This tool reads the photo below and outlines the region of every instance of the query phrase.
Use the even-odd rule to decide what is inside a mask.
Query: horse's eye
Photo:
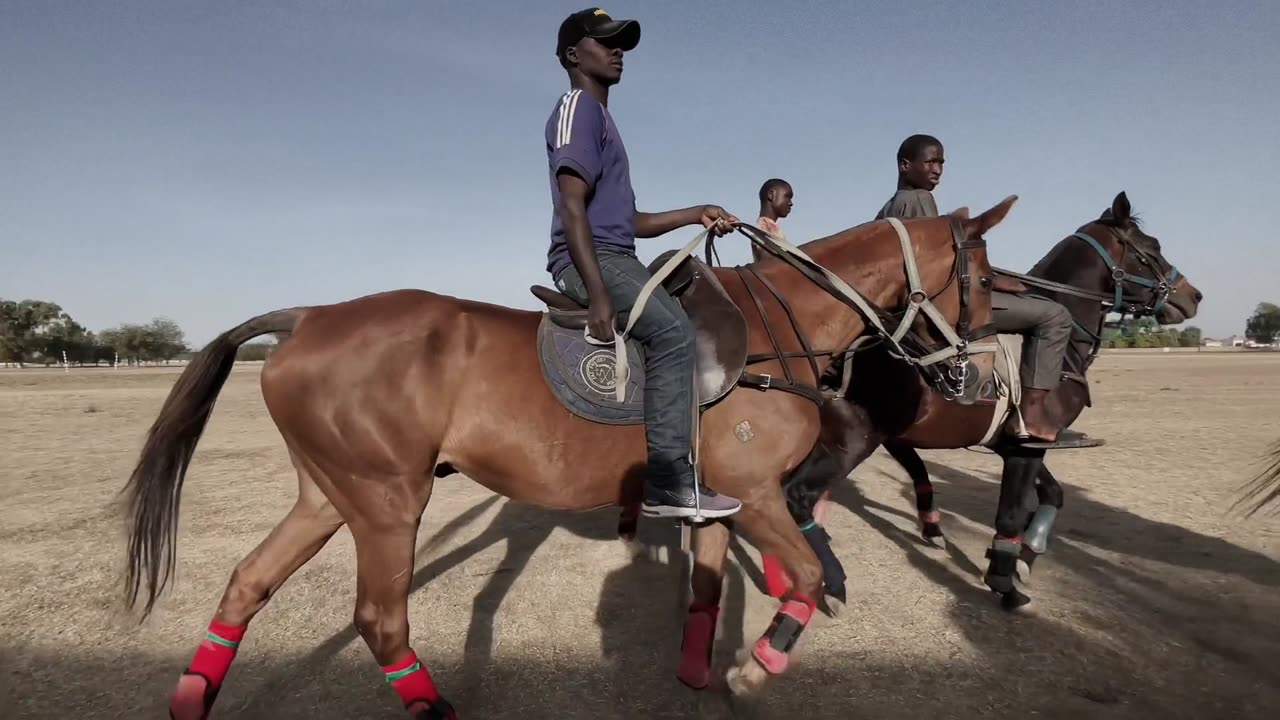
[[[979,284],[985,289],[989,289],[992,284],[992,278],[989,276],[983,276],[979,278]]]

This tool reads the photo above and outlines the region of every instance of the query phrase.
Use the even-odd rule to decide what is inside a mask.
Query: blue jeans
[[[695,333],[693,325],[678,302],[660,286],[654,290],[631,334],[645,347],[645,386],[643,398],[650,480],[656,485],[668,486],[675,480],[693,477],[690,462],[695,362]],[[635,257],[597,248],[597,253],[603,281],[623,326],[629,321],[629,314],[643,286],[651,277],[646,267]],[[584,284],[576,268],[572,265],[559,273],[554,279],[559,290],[585,306],[590,302]]]

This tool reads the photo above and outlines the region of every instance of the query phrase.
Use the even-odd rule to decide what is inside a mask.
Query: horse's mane
[[[1118,229],[1124,229],[1131,226],[1141,229],[1143,225],[1143,221],[1138,213],[1132,212],[1127,220],[1121,221],[1113,217],[1110,209],[1106,209],[1102,214],[1095,222],[1110,227]]]
[[[1245,513],[1247,518],[1263,508],[1280,499],[1280,440],[1277,440],[1266,454],[1268,458],[1264,462],[1270,463],[1259,474],[1248,482],[1242,489],[1242,496],[1232,505],[1233,509],[1246,502],[1251,503],[1252,507]]]

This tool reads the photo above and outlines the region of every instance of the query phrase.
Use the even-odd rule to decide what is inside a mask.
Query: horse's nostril
[[[1194,294],[1194,298],[1197,303],[1198,303],[1202,300],[1203,296],[1201,292],[1197,291]]]

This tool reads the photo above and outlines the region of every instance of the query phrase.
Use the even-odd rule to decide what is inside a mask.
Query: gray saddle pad
[[[630,371],[625,400],[620,404],[616,399],[615,359],[613,345],[599,346],[586,342],[582,330],[572,330],[555,325],[544,312],[538,331],[537,347],[541,369],[548,386],[567,409],[585,419],[605,424],[626,425],[643,423],[644,367],[644,349],[636,340],[627,340]]]

